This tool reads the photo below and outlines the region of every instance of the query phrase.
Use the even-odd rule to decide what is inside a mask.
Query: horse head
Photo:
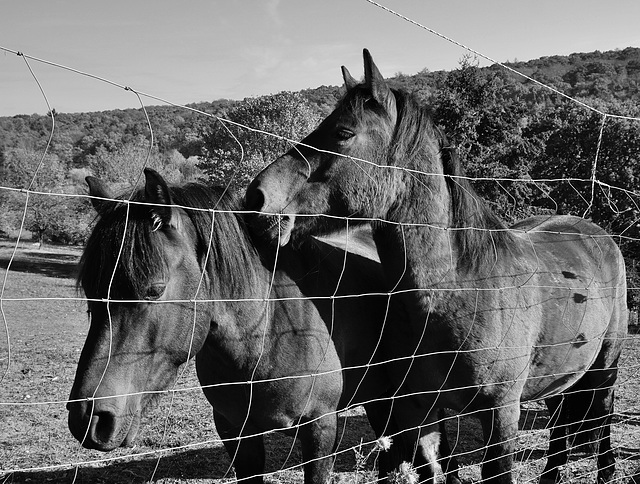
[[[87,178],[93,205],[99,216],[82,255],[78,283],[87,295],[90,318],[89,332],[81,354],[68,406],[68,420],[71,433],[86,447],[107,451],[132,442],[136,435],[142,411],[153,400],[155,393],[167,389],[176,378],[179,366],[187,361],[203,346],[209,327],[207,305],[195,302],[207,281],[195,247],[193,226],[184,209],[172,206],[171,193],[165,181],[154,170],[146,169],[146,187],[129,201],[114,200],[103,181],[92,177]]]
[[[245,198],[245,209],[261,213],[248,218],[254,233],[269,241],[285,245],[292,235],[327,233],[336,229],[337,220],[325,217],[296,217],[296,215],[324,214],[355,219],[379,216],[394,203],[397,194],[392,190],[381,190],[380,177],[397,179],[397,171],[381,168],[389,164],[388,153],[393,140],[398,114],[395,94],[383,79],[369,52],[364,49],[364,82],[358,83],[346,68],[342,67],[346,93],[335,109],[317,128],[297,145],[263,170],[248,187]]]

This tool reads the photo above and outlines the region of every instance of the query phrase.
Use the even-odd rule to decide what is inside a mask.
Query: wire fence
[[[341,288],[352,277],[362,277],[348,253],[332,265],[323,261],[314,271],[330,270],[332,288],[314,289],[312,307],[326,306],[326,312],[315,316],[323,330],[313,327],[313,316],[295,331],[318,331],[319,350],[310,339],[292,339],[316,357],[303,372],[272,376],[263,366],[278,363],[269,357],[289,358],[271,338],[267,325],[258,329],[247,378],[213,382],[194,371],[195,345],[210,303],[228,308],[241,307],[246,314],[257,307],[264,312],[310,303],[307,292],[278,292],[282,281],[277,270],[248,276],[253,286],[240,297],[207,293],[204,288],[210,283],[206,267],[216,249],[211,242],[204,253],[199,279],[188,286],[194,291],[185,297],[159,300],[151,295],[141,299],[112,294],[117,270],[109,274],[106,296],[99,292],[90,296],[76,290],[74,276],[81,249],[53,248],[38,251],[23,239],[25,217],[35,198],[91,198],[84,194],[51,193],[38,189],[37,183],[56,129],[55,116],[51,114],[51,132],[40,160],[27,187],[0,186],[0,193],[18,193],[24,196],[20,234],[16,241],[4,241],[0,247],[3,263],[0,313],[5,331],[1,350],[0,406],[2,445],[0,453],[0,483],[46,480],[50,482],[119,481],[194,482],[231,479],[242,453],[229,443],[266,441],[267,467],[260,475],[278,482],[297,480],[309,462],[289,436],[303,437],[308,430],[334,416],[337,420],[337,444],[333,453],[335,479],[353,482],[376,482],[375,468],[392,444],[372,430],[362,407],[383,403],[399,404],[413,395],[387,394],[358,398],[356,391],[345,402],[329,404],[322,412],[307,412],[319,399],[317,392],[348,374],[356,374],[358,391],[369,383],[370,375],[390,364],[411,366],[427,356],[416,351],[380,361],[373,353],[364,356],[361,363],[346,367],[332,360],[345,320],[353,319],[361,330],[371,308],[380,320],[370,348],[378,350],[389,336],[391,298],[409,291],[369,284],[350,292]],[[108,391],[107,373],[121,362],[128,351],[114,314],[122,303],[151,306],[185,323],[179,335],[187,344],[182,368],[168,381],[153,386],[154,375],[136,375],[134,363],[121,377],[130,381],[115,387],[131,389],[113,394],[102,393],[99,384],[91,396],[68,397],[75,378],[94,370],[87,367],[76,370],[91,319],[106,305],[108,356],[97,376]],[[618,459],[614,482],[631,482],[639,477],[640,433],[640,337],[635,313],[618,367],[611,439]],[[131,427],[139,430],[135,445],[117,448],[108,454],[82,448],[67,429],[67,406],[113,401],[113,396],[130,401],[153,400],[156,407],[141,417],[128,416]],[[518,482],[539,481],[548,454],[550,414],[541,398],[520,403],[519,431],[514,444],[514,476]],[[480,462],[486,459],[487,451],[477,419],[483,410],[470,408],[440,413],[434,424],[442,421],[452,454],[459,462],[462,480],[480,481]],[[474,182],[566,183],[590,187],[578,192],[590,210],[597,193],[625,193],[639,213],[639,193],[603,182],[598,177],[600,147],[607,119],[618,118],[638,122],[639,118],[606,113],[528,77],[528,79],[603,117],[589,175],[582,178],[525,179],[456,177]],[[20,56],[41,91],[49,113],[54,111],[31,63],[43,63],[135,94],[149,126],[148,162],[155,142],[154,131],[143,98],[193,111],[224,125],[283,140],[299,150],[309,145],[174,103],[98,76],[1,46],[2,51]],[[595,481],[596,465],[592,449],[577,446],[562,474],[565,483]],[[135,228],[138,207],[166,208],[159,199],[123,199],[94,191],[92,201],[111,203],[124,210],[122,234]],[[169,208],[187,213],[201,212],[209,223],[209,242],[226,219],[239,212],[217,205],[201,208],[172,202]],[[283,399],[300,408],[299,420],[277,415],[267,424],[256,424],[246,408],[256,411]],[[358,237],[368,238],[352,226],[358,219],[345,219],[346,232],[329,244],[350,249],[377,265],[374,274],[380,271],[377,255],[356,244]],[[219,413],[234,414],[217,395],[237,397],[234,388],[243,396],[230,405],[237,407],[240,429],[217,428],[227,423],[223,417],[214,425],[209,404],[201,394],[220,405]],[[492,62],[513,70],[371,0],[366,1]],[[446,292],[506,291],[513,288],[505,285],[487,288],[446,286]],[[630,228],[640,220],[632,218],[615,239],[637,241]],[[401,432],[387,422],[381,435],[399,441]],[[396,167],[382,168],[441,178],[441,174]],[[221,356],[206,354],[198,355],[205,364],[220,364]],[[122,235],[114,268],[130,244]],[[282,348],[305,360],[307,353],[283,343]],[[572,370],[559,366],[553,378],[571,377]],[[381,168],[369,159],[350,158],[364,167]],[[339,313],[352,302],[361,314]],[[367,345],[365,336],[350,342],[356,349]],[[405,230],[426,224],[398,222]],[[277,396],[260,400],[264,388]],[[411,472],[405,468],[404,482],[411,482]],[[502,346],[501,350],[522,351],[528,349]],[[517,383],[527,376],[521,376],[501,384]],[[462,350],[452,358],[471,357]],[[475,227],[466,227],[461,230],[494,230]],[[277,251],[275,259],[290,257]],[[386,220],[366,220],[375,223],[393,223]],[[492,351],[492,345],[474,349]],[[307,393],[289,393],[302,387]],[[91,407],[89,421],[97,416]],[[129,382],[145,380],[137,387]],[[437,395],[445,390],[432,388]]]

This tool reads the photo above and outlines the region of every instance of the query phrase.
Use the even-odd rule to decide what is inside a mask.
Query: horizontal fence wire
[[[380,440],[364,428],[363,404],[390,402],[392,406],[405,399],[451,391],[446,388],[392,395],[356,402],[348,402],[342,410],[333,409],[301,422],[275,426],[261,433],[250,430],[248,413],[243,420],[241,436],[225,438],[217,434],[211,420],[211,411],[201,393],[232,387],[249,387],[249,407],[257,387],[290,381],[317,381],[349,371],[371,371],[389,364],[416,363],[435,354],[414,353],[381,361],[370,360],[366,364],[325,370],[320,367],[306,373],[269,378],[255,376],[267,344],[263,341],[250,379],[209,384],[198,383],[191,363],[184,365],[171,384],[160,390],[117,393],[119,397],[159,396],[158,408],[142,419],[141,441],[136,448],[116,450],[113,456],[80,448],[66,428],[66,404],[107,400],[112,396],[92,396],[78,400],[62,396],[70,390],[81,346],[70,354],[57,354],[58,348],[20,333],[16,325],[22,307],[39,304],[43,319],[51,312],[62,311],[81,323],[87,319],[84,313],[87,304],[104,304],[109,308],[120,304],[185,305],[193,314],[193,326],[185,329],[194,337],[199,312],[205,304],[248,303],[273,304],[304,301],[305,297],[273,297],[274,279],[260,297],[212,298],[202,294],[207,274],[203,271],[192,297],[157,301],[110,297],[115,271],[111,275],[107,298],[90,298],[78,293],[67,283],[56,296],[38,294],[38,287],[28,294],[17,294],[12,285],[17,276],[14,266],[19,262],[18,253],[25,250],[24,219],[34,197],[90,198],[85,194],[51,193],[34,187],[55,132],[55,116],[51,115],[51,134],[30,183],[26,187],[0,186],[0,193],[24,196],[22,223],[17,241],[8,245],[9,253],[0,294],[0,309],[5,335],[0,363],[3,367],[0,383],[0,406],[3,427],[31,434],[37,425],[36,444],[28,445],[29,434],[16,443],[3,438],[4,454],[22,454],[19,459],[0,459],[0,482],[12,482],[35,475],[59,482],[74,482],[93,469],[100,469],[107,482],[116,482],[122,477],[107,477],[114,464],[135,476],[151,480],[172,477],[161,465],[172,456],[213,454],[207,460],[223,459],[222,444],[260,438],[287,451],[261,476],[280,479],[284,472],[299,473],[305,464],[291,442],[278,434],[289,429],[297,436],[330,415],[339,416],[344,428],[338,430],[338,446],[333,456],[356,482],[375,482],[372,466],[380,452]],[[640,336],[633,332],[626,337],[626,347],[618,367],[616,409],[613,418],[613,441],[617,448],[619,470],[615,481],[622,482],[639,473],[637,440],[629,440],[629,435],[639,436],[640,410],[636,399],[640,390]],[[452,176],[459,180],[540,184],[554,183],[585,184],[590,192],[578,192],[590,209],[597,189],[606,195],[611,190],[626,194],[638,208],[639,193],[598,180],[598,159],[605,122],[611,117],[639,122],[640,118],[606,113],[523,74],[371,0],[365,1],[533,82],[603,117],[589,178],[497,178]],[[541,398],[521,403],[520,433],[515,437],[514,474],[520,482],[538,481],[547,456],[549,416]],[[228,128],[232,126],[286,142],[292,147],[308,147],[304,143],[175,103],[110,80],[1,46],[0,50],[21,56],[41,92],[49,113],[53,112],[45,90],[29,62],[42,63],[134,93],[137,97],[149,128],[148,162],[154,143],[154,132],[143,98],[186,109],[221,123],[236,140],[244,157],[244,147]],[[484,451],[479,429],[467,433],[481,410],[469,408],[439,417],[448,428],[452,454],[462,462],[461,476],[477,480]],[[387,220],[348,218],[347,227],[355,222],[392,223],[406,228],[426,227],[450,233],[459,230],[507,231],[525,239],[545,230],[492,229],[473,227],[457,229],[422,223],[391,222]],[[333,294],[314,296],[314,300],[326,300],[333,306],[344,300],[369,297],[390,298],[410,292],[434,293],[432,288],[339,294],[337,285]],[[594,481],[595,464],[587,451],[570,461],[570,482]],[[211,232],[219,217],[254,212],[170,204],[170,208],[185,211],[200,211],[211,216]],[[46,360],[53,376],[40,382],[42,389],[25,382],[33,372],[29,358]],[[522,286],[503,286],[492,288],[444,286],[436,290],[441,293],[525,290]],[[349,158],[352,162],[383,170],[401,170],[417,176],[438,177],[443,175],[393,166],[381,166],[367,159]],[[127,214],[136,206],[157,207],[154,203],[99,197],[100,201],[126,206]],[[469,350],[443,351],[438,355],[466,358],[473,352],[491,351],[492,345]],[[233,476],[234,452],[226,457],[226,469],[214,471],[216,480]],[[69,337],[81,344],[89,326],[80,324]],[[193,418],[208,422],[191,437],[180,427],[186,423],[186,432],[194,430]],[[526,373],[500,383],[515,385],[528,379]],[[457,389],[478,392],[495,381]],[[157,460],[141,470],[126,465],[132,462],[145,462]],[[623,229],[616,239],[638,241]],[[60,336],[49,328],[43,334],[60,343]],[[111,359],[116,342],[112,328],[109,341]],[[500,346],[500,350],[523,351],[528,347]],[[304,407],[310,404],[311,395],[299,395]],[[392,440],[400,437],[397,429],[384,434]],[[20,344],[20,365],[16,365],[15,345]],[[186,359],[191,359],[196,351],[189,343]],[[579,389],[564,393],[566,397],[582,394]],[[24,352],[28,345],[36,345],[31,356]],[[562,290],[585,290],[584,284]],[[572,373],[554,372],[555,379]],[[593,240],[606,239],[607,235],[593,235]],[[349,247],[349,230],[342,245]],[[337,217],[317,214],[299,217]],[[109,359],[102,373],[102,380],[110,365]],[[550,288],[541,284],[525,288]],[[64,383],[65,388],[58,388],[56,382]],[[352,420],[357,428],[348,428]],[[348,433],[356,431],[356,440]],[[108,325],[114,324],[109,313]]]

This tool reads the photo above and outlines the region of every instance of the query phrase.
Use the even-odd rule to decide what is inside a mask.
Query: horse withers
[[[352,253],[315,239],[306,240],[295,249],[280,250],[275,267],[257,252],[248,237],[235,199],[223,190],[196,184],[171,187],[153,170],[146,169],[146,185],[128,200],[114,200],[102,181],[88,177],[91,198],[99,216],[82,255],[78,281],[88,300],[90,324],[68,403],[69,430],[85,447],[106,451],[134,442],[143,410],[161,392],[175,385],[179,367],[195,355],[197,375],[213,408],[216,428],[232,460],[237,477],[261,483],[265,465],[263,433],[275,429],[288,429],[301,440],[306,483],[328,483],[336,437],[337,411],[363,402],[377,435],[394,431],[389,419],[388,379],[375,354],[388,310],[381,270],[374,247],[358,229],[350,232]]]
[[[465,177],[456,152],[432,120],[429,110],[410,94],[388,87],[368,51],[364,50],[364,82],[357,82],[343,66],[346,93],[332,113],[306,138],[267,167],[252,181],[245,195],[245,208],[256,212],[250,223],[255,235],[280,246],[306,236],[329,232],[345,219],[354,224],[370,221],[389,290],[394,292],[406,310],[406,318],[388,327],[382,342],[384,355],[413,361],[390,379],[402,385],[401,394],[393,408],[408,445],[437,432],[434,423],[437,408],[445,407],[479,415],[486,444],[481,475],[490,482],[511,482],[521,400],[545,399],[551,414],[551,435],[547,465],[540,479],[547,481],[560,480],[559,467],[568,461],[566,430],[593,431],[598,444],[598,480],[610,481],[614,474],[614,456],[609,438],[618,360],[627,328],[626,282],[623,256],[609,234],[589,221],[573,216],[536,216],[508,228],[492,213]],[[423,479],[433,479],[434,458],[424,455]]]

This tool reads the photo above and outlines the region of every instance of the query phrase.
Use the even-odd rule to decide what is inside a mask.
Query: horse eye
[[[144,297],[145,300],[156,300],[160,298],[164,293],[167,286],[163,283],[152,284],[148,289]]]
[[[340,141],[345,141],[355,136],[354,132],[348,129],[344,128],[338,128],[335,133],[335,137]]]

